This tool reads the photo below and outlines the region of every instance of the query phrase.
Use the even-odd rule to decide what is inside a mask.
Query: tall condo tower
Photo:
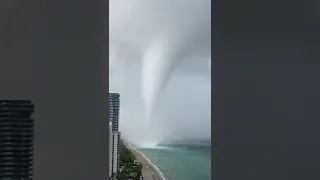
[[[33,125],[34,121],[31,115],[33,114],[34,110],[34,106],[31,101],[13,100],[0,100],[0,179],[12,180],[15,179],[21,179],[32,180],[33,172]]]
[[[113,172],[112,173],[113,165],[113,137],[112,124],[113,123],[109,122],[109,178]]]
[[[120,142],[119,121],[120,101],[120,94],[118,93],[109,93],[109,143],[109,149],[110,147],[109,154],[109,165],[110,167],[109,172],[109,176],[116,173],[119,169],[119,148]]]
[[[112,128],[113,131],[118,131],[119,129],[119,120],[120,102],[120,94],[118,93],[109,93],[109,122],[111,122],[113,127]]]

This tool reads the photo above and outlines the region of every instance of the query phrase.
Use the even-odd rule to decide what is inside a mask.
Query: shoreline
[[[144,179],[145,180],[166,180],[165,178],[157,166],[152,163],[150,159],[149,159],[141,152],[129,144],[127,144],[128,148],[136,155],[137,159],[136,161],[141,163],[143,166],[142,174]]]

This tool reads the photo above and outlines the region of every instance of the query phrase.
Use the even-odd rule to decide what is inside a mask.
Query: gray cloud
[[[143,143],[154,143],[166,139],[206,138],[210,137],[210,124],[211,120],[210,113],[210,69],[207,64],[211,54],[210,49],[211,37],[210,0],[193,1],[189,0],[177,0],[173,1],[163,0],[139,0],[127,2],[110,0],[110,22],[109,26],[110,46],[110,70],[113,74],[110,78],[110,90],[121,92],[121,126],[124,136],[131,137],[132,141]]]

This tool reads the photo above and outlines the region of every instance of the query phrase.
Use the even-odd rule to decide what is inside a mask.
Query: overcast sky
[[[155,143],[167,139],[179,139],[210,138],[211,83],[209,63],[211,54],[210,49],[211,31],[211,18],[210,0],[176,0],[172,1],[166,0],[136,0],[132,1],[118,0],[110,0],[109,32],[110,44],[110,70],[112,74],[110,78],[110,91],[121,93],[121,110],[120,125],[123,135],[136,143]]]

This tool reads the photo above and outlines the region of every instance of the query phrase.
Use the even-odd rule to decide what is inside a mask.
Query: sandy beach
[[[142,173],[144,180],[165,180],[160,173],[149,161],[143,154],[134,148],[130,146],[127,147],[136,155],[136,161],[141,163],[143,166]]]

